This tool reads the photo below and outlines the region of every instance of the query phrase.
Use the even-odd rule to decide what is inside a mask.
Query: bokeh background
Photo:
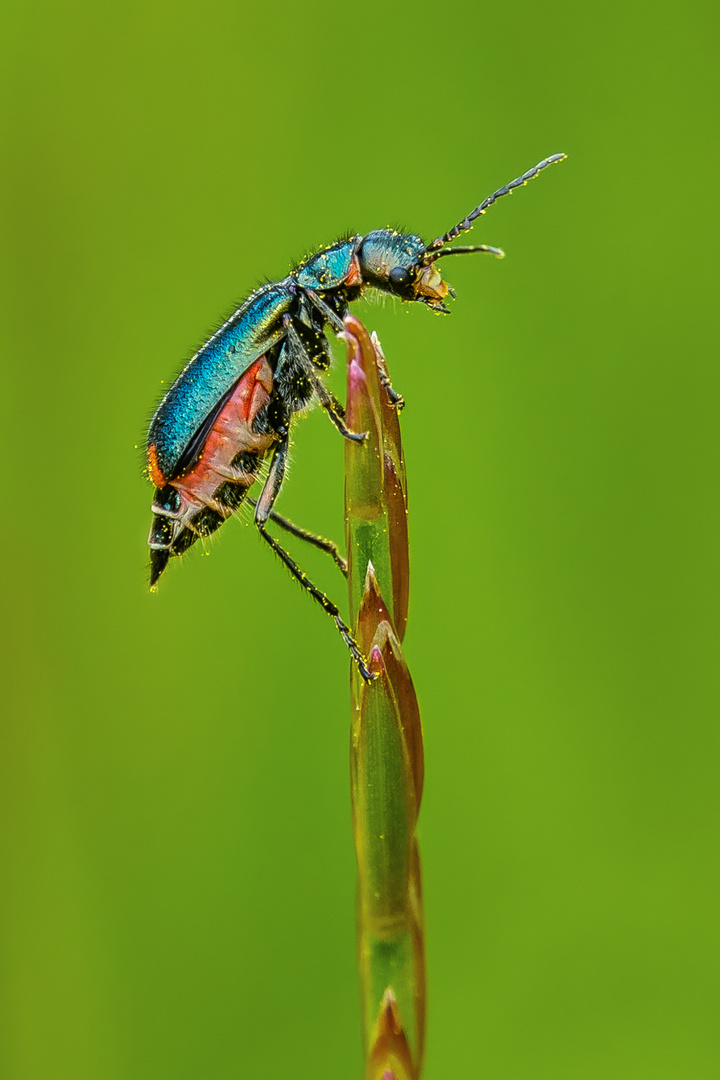
[[[709,2],[576,4],[389,4],[88,3],[32,5],[6,0],[0,46],[3,420],[0,1075],[8,1080],[159,1080],[360,1076],[361,1066],[354,946],[354,860],[349,819],[347,654],[330,623],[290,581],[246,521],[227,524],[213,544],[172,565],[157,596],[145,588],[150,489],[140,472],[145,424],[164,386],[206,334],[258,281],[283,277],[291,261],[342,232],[402,224],[430,238],[451,226],[488,193],[553,151],[571,158],[490,211],[471,238],[504,246],[509,257],[445,260],[444,270],[459,294],[450,319],[388,303],[357,309],[380,336],[407,407],[403,419],[410,488],[413,592],[406,652],[419,690],[426,732],[427,786],[421,821],[429,968],[428,1078],[694,1080],[718,1076],[717,763],[718,680],[717,223],[717,6]],[[343,447],[325,417],[316,413],[297,423],[293,469],[279,508],[307,527],[341,537]],[[335,597],[344,597],[335,569],[307,552],[303,562]]]

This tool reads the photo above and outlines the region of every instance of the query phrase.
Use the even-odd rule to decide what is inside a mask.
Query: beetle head
[[[363,240],[358,253],[364,282],[389,292],[405,300],[422,302],[436,312],[449,313],[443,301],[446,297],[455,295],[444,281],[435,264],[440,258],[451,255],[475,253],[490,253],[501,259],[505,256],[501,249],[486,245],[448,247],[460,234],[471,230],[474,221],[500,198],[525,185],[550,165],[564,160],[567,155],[560,153],[552,155],[493,193],[450,230],[427,245],[417,235],[406,235],[393,230],[381,230],[368,234]]]
[[[450,313],[443,301],[449,295],[454,298],[455,294],[445,281],[435,263],[441,256],[479,251],[494,253],[497,257],[503,257],[502,250],[485,245],[442,249],[427,244],[418,236],[387,229],[370,233],[364,238],[358,254],[364,283],[380,289],[406,301],[420,301],[437,313]]]
[[[364,283],[380,289],[406,301],[421,301],[436,312],[449,313],[443,301],[451,292],[437,268],[433,265],[434,261],[425,262],[427,246],[419,236],[401,233],[396,230],[386,229],[373,231],[365,236],[358,252]]]

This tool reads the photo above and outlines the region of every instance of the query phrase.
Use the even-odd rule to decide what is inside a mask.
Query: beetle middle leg
[[[335,427],[345,439],[355,442],[364,442],[368,436],[367,432],[356,433],[349,430],[344,422],[344,409],[335,396],[313,372],[309,377],[322,407]]]
[[[286,435],[278,445],[274,453],[269,472],[260,496],[255,507],[255,523],[262,537],[282,560],[295,578],[302,586],[334,621],[358,668],[363,679],[368,683],[374,679],[367,667],[366,662],[349,628],[341,618],[339,608],[314,584],[274,537],[266,530],[266,524],[271,515],[273,506],[281,489],[286,467],[288,450],[288,439]]]

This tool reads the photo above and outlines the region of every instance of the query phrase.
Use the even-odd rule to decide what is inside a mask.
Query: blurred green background
[[[571,156],[485,216],[471,239],[502,245],[509,257],[447,260],[443,269],[459,294],[450,319],[389,303],[356,309],[379,334],[407,407],[403,419],[410,488],[413,589],[406,652],[420,695],[426,732],[427,786],[421,821],[429,969],[428,1078],[701,1078],[719,1076],[717,870],[718,577],[716,228],[717,144],[717,5],[528,3],[239,5],[226,2],[32,5],[7,0],[2,38],[2,253],[4,472],[0,913],[0,1075],[8,1080],[353,1077],[361,1074],[354,940],[354,864],[349,817],[347,656],[333,626],[289,580],[247,522],[230,522],[212,545],[171,566],[157,596],[145,589],[150,487],[140,474],[144,428],[163,387],[208,332],[260,280],[281,278],[294,258],[343,232],[401,224],[431,239],[493,190],[553,151]],[[341,538],[343,445],[325,418],[316,413],[297,423],[293,469],[279,508],[305,526]],[[304,565],[341,601],[345,590],[333,567],[305,552]]]

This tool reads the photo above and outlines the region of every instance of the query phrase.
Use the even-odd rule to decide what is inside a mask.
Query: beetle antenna
[[[424,260],[424,264],[426,265],[435,261],[441,257],[452,255],[481,252],[494,254],[498,258],[505,258],[505,252],[501,249],[488,245],[479,245],[475,246],[463,246],[444,248],[433,252],[429,257]]]
[[[525,185],[543,170],[550,165],[564,160],[567,155],[559,152],[548,157],[523,174],[496,191],[486,199],[447,233],[435,239],[426,249],[426,253],[433,253],[454,239],[462,233],[470,230],[474,221],[485,212],[498,198],[512,193],[514,189]],[[424,263],[433,262],[439,255],[423,259]],[[454,250],[459,252],[464,249],[459,248]],[[481,248],[468,250],[485,250]]]

